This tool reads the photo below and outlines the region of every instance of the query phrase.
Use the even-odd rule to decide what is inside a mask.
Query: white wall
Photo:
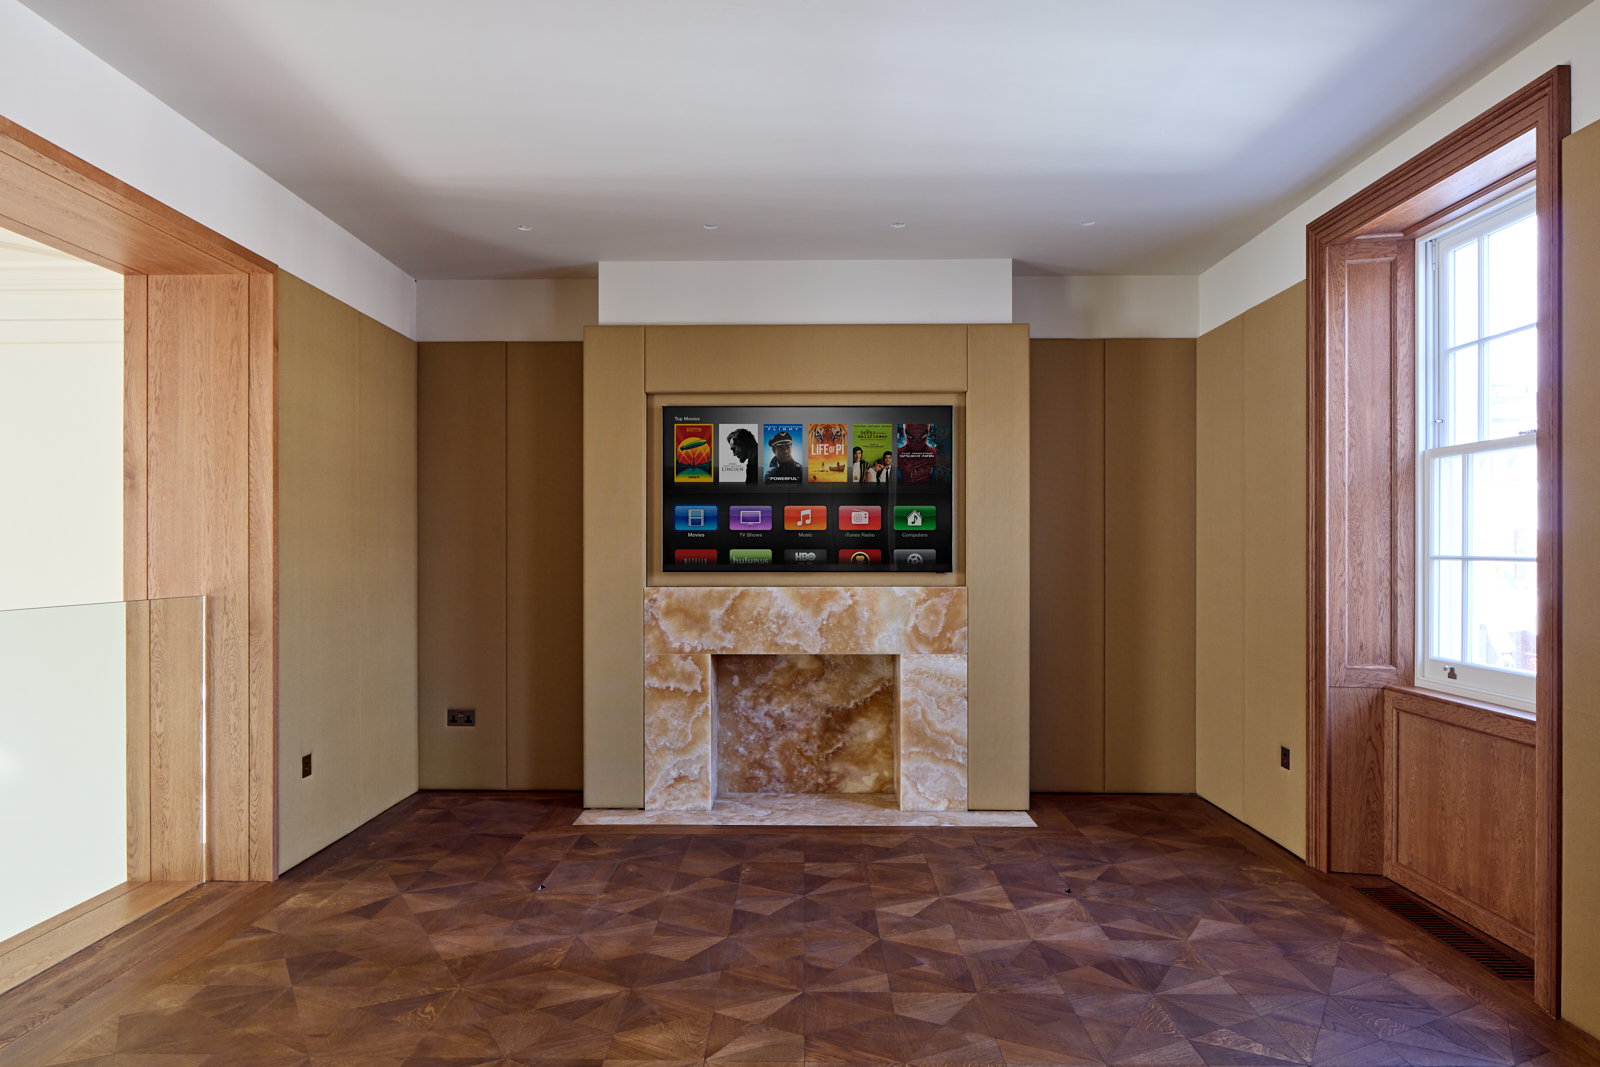
[[[1340,177],[1201,275],[1199,291],[1199,332],[1206,332],[1305,278],[1306,225],[1558,64],[1572,65],[1572,129],[1578,130],[1600,118],[1600,4],[1597,0],[1494,70],[1420,122]]]
[[[1197,336],[1198,308],[1198,279],[1194,276],[1019,276],[1013,278],[1013,322],[1029,323],[1032,338],[1191,338]]]
[[[220,233],[410,338],[416,335],[415,283],[410,277],[271,178],[15,0],[0,0],[0,114],[134,187]]]
[[[122,431],[123,425],[122,276],[0,229],[0,609],[122,600]]]
[[[0,854],[5,857],[4,877],[0,877],[0,941],[126,881],[126,608],[117,603],[0,612]]]
[[[532,279],[524,280],[478,280],[418,281],[417,286],[417,340],[421,342],[448,341],[582,341],[583,326],[598,324],[598,281],[593,279]]]
[[[946,291],[946,263],[907,271],[896,261],[888,284],[884,284],[884,264],[827,263],[828,274],[807,262],[713,264],[705,271],[679,272],[680,264],[607,264],[606,280],[609,308],[631,305],[641,321],[691,321],[689,315],[705,315],[692,321],[848,321],[825,317],[848,299],[863,321],[947,321],[894,316],[915,313],[937,299],[992,314],[999,272],[983,267],[981,308],[969,296],[952,297]],[[1198,331],[1198,279],[1194,276],[1020,276],[1011,278],[1011,322],[1028,323],[1035,338],[1194,337]],[[581,341],[583,326],[599,323],[600,281],[585,279],[531,280],[418,281],[418,341]],[[772,284],[803,282],[779,297],[769,291],[730,293],[725,287],[727,273],[742,274],[747,268],[766,275]],[[840,297],[840,291],[860,282],[865,269],[873,271],[876,284]],[[650,301],[662,315],[648,320],[638,301]],[[739,317],[710,319],[720,313]]]
[[[599,265],[599,321],[603,324],[674,323],[1008,323],[1012,321],[1011,261],[1007,259],[975,260],[603,262]]]

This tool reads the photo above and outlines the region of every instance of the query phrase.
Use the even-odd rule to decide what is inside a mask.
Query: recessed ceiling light
[[[1096,225],[1095,221],[1080,221],[1080,226],[1086,227],[1090,227]]]
[[[904,228],[907,224],[904,222],[890,222],[890,227],[895,229]]]
[[[519,231],[527,232],[532,230],[534,228],[528,224],[521,224],[516,227]]]
[[[714,230],[718,228],[716,224],[704,224],[703,227],[706,230]]]

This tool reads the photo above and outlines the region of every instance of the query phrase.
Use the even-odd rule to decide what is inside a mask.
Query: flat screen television
[[[953,408],[947,405],[807,406],[670,406],[663,409],[662,531],[664,572],[864,571],[949,573],[953,570],[954,472]]]

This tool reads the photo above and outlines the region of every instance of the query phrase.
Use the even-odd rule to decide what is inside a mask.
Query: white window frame
[[[1521,447],[1537,442],[1537,433],[1452,445],[1434,446],[1443,421],[1445,357],[1443,338],[1448,337],[1446,317],[1452,311],[1442,289],[1441,246],[1458,247],[1469,233],[1479,237],[1535,212],[1535,185],[1526,185],[1461,220],[1417,238],[1417,308],[1418,322],[1416,502],[1416,629],[1415,686],[1534,713],[1536,675],[1433,657],[1429,621],[1433,603],[1433,517],[1431,473],[1434,459],[1452,455],[1469,456]],[[1483,335],[1482,262],[1480,258],[1479,345],[1493,338]],[[1462,556],[1454,558],[1537,562],[1537,557],[1482,557],[1465,555],[1465,544]],[[1480,362],[1480,406],[1484,403]],[[1461,610],[1465,619],[1469,607],[1463,603]]]

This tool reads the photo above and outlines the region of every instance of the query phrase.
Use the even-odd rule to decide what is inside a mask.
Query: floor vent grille
[[[1483,966],[1499,978],[1515,982],[1532,982],[1534,978],[1532,961],[1490,939],[1468,926],[1430,907],[1411,895],[1399,889],[1384,887],[1359,887],[1357,891],[1452,948]]]

